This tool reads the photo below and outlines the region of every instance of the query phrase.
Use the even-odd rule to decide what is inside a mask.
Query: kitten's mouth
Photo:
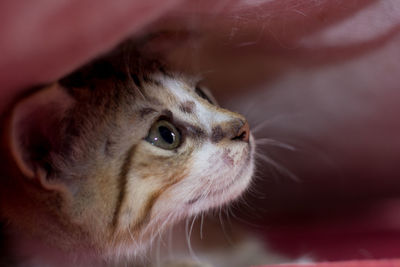
[[[197,196],[186,202],[186,204],[191,205],[201,200],[202,199],[206,199],[221,196],[222,194],[226,194],[226,192],[229,192],[232,188],[237,183],[243,178],[245,177],[246,173],[252,165],[251,162],[253,157],[253,153],[254,147],[253,142],[249,142],[249,151],[243,163],[242,167],[233,179],[227,184],[222,188],[209,192],[205,198],[204,195],[202,195]]]

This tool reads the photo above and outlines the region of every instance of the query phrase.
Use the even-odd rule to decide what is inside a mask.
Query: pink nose
[[[249,140],[250,132],[250,128],[248,122],[246,121],[243,125],[238,131],[236,135],[232,140],[238,140],[246,142],[250,141]]]

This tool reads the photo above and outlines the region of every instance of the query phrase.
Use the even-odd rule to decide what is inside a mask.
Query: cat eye
[[[148,136],[144,139],[153,145],[163,149],[170,150],[177,148],[181,142],[181,136],[179,131],[173,124],[168,121],[164,120],[159,120],[153,124],[150,130]]]

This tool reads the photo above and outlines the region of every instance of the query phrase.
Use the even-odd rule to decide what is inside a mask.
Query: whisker
[[[260,138],[255,140],[256,145],[267,145],[280,147],[286,149],[293,151],[296,151],[296,148],[293,146],[286,143],[281,142],[274,139],[266,138]]]
[[[128,232],[132,241],[136,241],[135,240],[131,231],[130,227],[128,227]]]
[[[261,130],[264,129],[265,125],[266,127],[267,125],[272,123],[274,121],[271,119],[267,119],[269,120],[266,120],[253,127],[251,130],[253,133],[254,134],[255,134]]]
[[[232,240],[229,236],[226,230],[225,226],[223,222],[222,213],[222,207],[220,207],[219,210],[219,216],[218,214],[220,223],[225,239],[229,242],[228,243],[232,245],[233,244]]]
[[[264,129],[265,127],[274,123],[278,121],[286,120],[288,119],[292,119],[300,117],[300,115],[298,114],[282,114],[280,115],[275,115],[274,117],[270,118],[267,119],[261,122],[256,125],[251,129],[254,134],[258,133],[259,131]]]
[[[250,184],[247,189],[248,194],[252,196],[253,198],[262,200],[267,201],[268,199],[268,194],[265,193],[262,188],[256,185],[258,185],[263,183],[263,179],[265,179],[265,173],[260,173],[262,172],[257,171],[257,174],[253,176],[253,178]],[[241,204],[242,202],[246,208],[247,207],[246,209],[242,209],[242,212],[244,212],[249,215],[253,217],[261,217],[263,216],[259,214],[263,214],[266,210],[262,207],[255,205],[250,205],[246,199],[246,198],[242,196],[240,200],[241,200]]]
[[[263,211],[261,207],[258,207],[250,203],[242,196],[240,200],[241,200],[242,205],[243,205],[247,208],[245,209],[242,208],[244,206],[239,206],[236,208],[241,208],[241,213],[242,215],[249,216],[257,218],[261,217],[260,216],[260,212],[262,212]],[[250,224],[250,223],[243,220],[239,217],[235,218],[238,219],[242,222],[246,223],[248,225],[252,225],[255,227],[257,226],[254,224]],[[234,214],[233,211],[232,214]],[[254,185],[253,187],[255,187]]]
[[[246,105],[242,107],[239,111],[239,112],[247,118],[251,117],[250,112],[252,111],[255,104],[254,102],[250,101],[246,101]]]
[[[189,252],[190,256],[196,261],[199,261],[192,247],[191,242],[191,234],[196,217],[194,217],[190,226],[189,228],[189,218],[186,219],[185,225],[185,229],[187,245]]]
[[[172,227],[168,229],[167,238],[168,242],[167,240],[168,246],[167,244],[168,256],[171,257],[172,257],[172,252],[173,236],[173,232],[172,234],[173,229]]]
[[[191,237],[195,221],[196,221],[197,215],[193,217],[191,225],[189,231],[189,240],[191,240]]]
[[[188,227],[189,223],[189,218],[186,218],[185,221],[185,234],[187,245],[190,246],[189,243],[189,236],[188,232],[189,226]]]
[[[226,219],[231,230],[233,226],[230,215],[230,205],[227,205],[224,210],[224,214],[226,215]]]
[[[281,173],[286,175],[294,181],[299,182],[301,182],[301,180],[295,175],[287,169],[282,166],[272,159],[265,155],[255,152],[257,158],[262,160],[266,163],[269,164]]]
[[[276,168],[272,165],[268,163],[266,165],[266,162],[258,157],[259,152],[256,149],[255,155],[255,159],[256,171],[258,175],[257,180],[264,179],[265,179],[266,175],[264,168],[268,166],[268,178],[273,178],[276,182],[280,180],[282,175],[282,173]],[[262,190],[257,190],[257,187],[252,190],[255,191],[256,195],[262,195]]]
[[[213,185],[211,182],[207,184],[199,198],[199,201],[203,201],[208,198],[209,195],[211,191],[211,189]]]
[[[135,83],[131,75],[131,71],[130,62],[134,62],[132,60],[132,53],[130,53],[129,49],[125,48],[125,52],[124,61],[125,72],[127,75],[129,81],[128,86],[135,91],[137,91],[144,101],[145,99],[146,101],[146,97],[138,86],[135,86]]]
[[[231,215],[234,219],[240,223],[242,223],[253,228],[260,228],[260,225],[257,225],[246,220],[245,220],[234,213],[234,210],[231,210]]]
[[[202,241],[203,237],[203,231],[204,217],[204,212],[202,212],[201,215],[200,231],[200,238]]]
[[[160,243],[161,244],[164,246],[165,246],[165,242],[163,238],[164,234],[163,236],[163,231],[164,227],[160,227],[158,230],[157,236],[158,234],[158,240]]]
[[[157,267],[160,267],[161,265],[161,238],[162,237],[158,238],[156,246],[156,261]]]

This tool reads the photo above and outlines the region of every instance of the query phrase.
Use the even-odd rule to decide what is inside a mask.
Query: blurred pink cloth
[[[400,260],[386,260],[376,261],[373,260],[369,261],[349,261],[345,262],[325,263],[308,264],[294,265],[288,264],[276,265],[270,265],[267,267],[296,267],[300,266],[307,267],[396,267],[400,266]]]
[[[357,186],[345,187],[342,192],[349,195],[363,190],[364,194],[376,187],[383,196],[385,191],[400,185],[397,178],[400,146],[398,140],[399,125],[398,120],[400,89],[400,2],[396,0],[341,0],[337,1],[273,0],[214,1],[150,0],[68,0],[60,1],[48,0],[26,1],[2,0],[0,4],[0,113],[4,110],[14,97],[30,86],[52,81],[66,74],[92,58],[108,50],[129,36],[139,33],[143,28],[169,12],[176,12],[190,15],[194,13],[221,20],[227,29],[215,29],[214,34],[227,34],[231,40],[240,40],[236,47],[251,47],[255,42],[259,53],[268,49],[268,53],[290,59],[287,69],[294,72],[287,76],[276,75],[273,85],[278,93],[269,95],[271,102],[253,106],[253,111],[264,115],[265,107],[287,108],[307,107],[317,103],[323,103],[325,113],[333,116],[331,121],[303,123],[297,129],[287,128],[286,132],[300,132],[312,129],[310,136],[316,140],[322,140],[324,144],[332,144],[333,150],[348,168],[365,169],[365,176],[351,176]],[[320,180],[317,164],[313,164],[311,170],[317,173],[314,188],[320,195],[342,191],[334,179]],[[311,265],[333,267],[400,266],[400,261],[361,261],[353,262]],[[374,162],[396,178],[381,181],[368,175]],[[380,222],[372,228],[397,234],[400,229],[387,226],[388,222],[398,222],[389,216],[383,218],[376,216],[376,220]],[[308,88],[291,102],[287,88]],[[344,136],[339,135],[348,127],[359,123],[362,135],[354,132]],[[243,102],[260,99],[259,95],[243,92]],[[363,104],[372,106],[353,105],[345,101],[363,96]],[[344,118],[351,118],[343,128],[328,128]],[[246,41],[246,29],[255,36],[260,32],[259,39]],[[373,129],[364,126],[363,121],[372,120],[379,125]],[[340,150],[346,141],[351,142],[354,147],[351,151]],[[310,118],[317,115],[314,110],[308,110],[303,117]],[[303,73],[312,70],[308,74],[311,80],[304,79]],[[370,139],[374,140],[368,148],[364,146]],[[327,192],[319,191],[325,183]],[[353,231],[361,224],[351,224]],[[270,57],[273,66],[275,57]],[[384,129],[383,135],[378,129]],[[292,242],[289,237],[285,242]]]
[[[54,80],[67,73],[100,53],[107,51],[129,35],[133,34],[165,12],[180,0],[167,0],[163,1],[151,0],[142,1],[120,0],[109,1],[105,0],[76,0],[60,1],[44,0],[23,2],[10,0],[0,2],[0,31],[1,35],[0,46],[0,82],[1,86],[0,93],[0,112],[18,91],[30,86]]]

